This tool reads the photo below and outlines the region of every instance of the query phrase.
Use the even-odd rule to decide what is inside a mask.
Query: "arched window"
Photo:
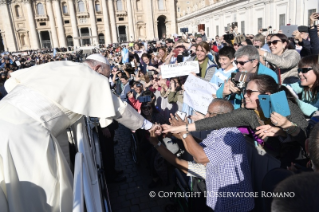
[[[68,10],[67,5],[64,1],[62,4],[62,8],[63,14],[68,14]]]
[[[84,2],[83,1],[79,1],[78,4],[78,8],[79,12],[85,12],[84,6]]]
[[[17,16],[18,18],[21,17],[20,11],[20,7],[21,6],[17,5],[15,7],[16,18]]]
[[[95,5],[96,12],[100,12],[101,10],[101,8],[99,2],[96,2]]]
[[[117,9],[118,11],[122,11],[123,10],[122,5],[122,0],[118,0],[116,1]]]
[[[74,44],[73,45],[73,40],[72,36],[68,35],[70,36],[65,37],[67,38],[67,46],[73,46]]]
[[[159,10],[164,10],[164,4],[163,0],[158,0],[158,6]]]
[[[104,44],[104,34],[100,33],[98,36],[99,40],[99,44]]]
[[[37,4],[37,11],[38,15],[44,15],[44,8],[42,3],[38,3],[40,4]]]

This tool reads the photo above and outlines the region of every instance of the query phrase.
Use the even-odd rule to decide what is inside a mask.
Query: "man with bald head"
[[[249,166],[246,151],[246,140],[238,128],[225,128],[218,130],[213,130],[201,143],[197,143],[193,136],[187,132],[182,132],[174,136],[182,140],[186,150],[193,156],[194,162],[182,160],[178,158],[167,150],[163,145],[156,148],[162,156],[171,163],[176,166],[188,175],[197,178],[206,180],[207,196],[206,205],[215,211],[232,211],[234,207],[239,211],[251,211],[254,207],[254,201],[253,197],[236,196],[235,198],[219,196],[216,194],[219,192],[233,192],[237,191],[244,192],[252,192]],[[234,110],[233,106],[229,101],[222,99],[214,99],[208,108],[207,115],[200,118],[214,117],[220,114],[229,113]],[[178,120],[173,117],[169,120],[173,126],[185,125],[186,121]],[[158,141],[155,134],[151,129],[151,143],[155,146]]]

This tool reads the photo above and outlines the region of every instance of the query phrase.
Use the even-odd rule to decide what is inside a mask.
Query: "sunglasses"
[[[277,45],[278,42],[283,42],[280,40],[276,40],[268,42],[267,41],[268,46],[272,45],[270,44]]]
[[[137,82],[136,87],[142,87],[142,84],[138,83]]]
[[[313,70],[313,68],[298,68],[298,73],[306,73],[311,70]]]
[[[251,90],[249,89],[245,89],[243,92],[244,97],[246,93],[249,98],[253,92],[260,92],[258,91]]]
[[[242,67],[245,63],[253,61],[254,59],[246,61],[239,61],[235,60],[234,62],[237,66],[239,63]]]

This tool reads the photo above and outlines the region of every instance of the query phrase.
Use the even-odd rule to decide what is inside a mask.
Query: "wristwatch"
[[[186,138],[188,135],[188,133],[186,133],[182,135],[182,138],[185,139],[186,139]]]

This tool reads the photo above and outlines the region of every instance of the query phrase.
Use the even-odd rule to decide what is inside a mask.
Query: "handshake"
[[[179,133],[187,131],[186,130],[186,126],[184,126],[188,124],[187,116],[183,121],[178,115],[174,116],[172,115],[174,114],[170,114],[171,118],[169,118],[170,125],[166,124],[161,125],[155,122],[150,130],[149,130],[151,138],[152,137],[156,137],[162,135],[160,134],[164,134],[173,133],[175,137],[180,137],[176,135]]]

